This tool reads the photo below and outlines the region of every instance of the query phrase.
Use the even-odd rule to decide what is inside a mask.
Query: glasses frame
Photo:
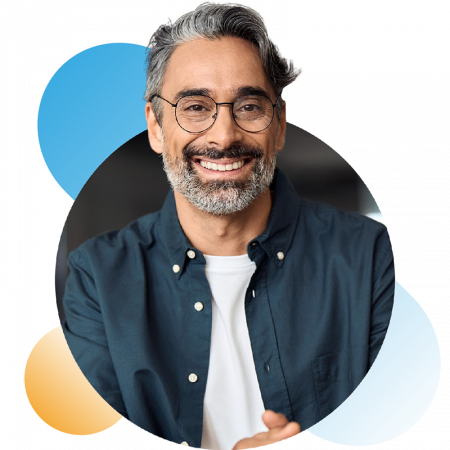
[[[166,102],[171,106],[175,108],[175,117],[178,124],[183,130],[191,134],[199,134],[204,132],[210,129],[215,123],[217,119],[218,115],[218,106],[223,105],[232,105],[231,114],[236,125],[241,129],[249,133],[259,133],[265,130],[270,126],[272,122],[274,117],[274,113],[276,105],[281,96],[277,96],[275,103],[272,103],[271,99],[265,95],[257,94],[256,95],[267,98],[273,106],[271,120],[267,126],[261,130],[257,131],[250,131],[246,130],[239,125],[236,120],[236,115],[233,113],[234,105],[237,101],[243,97],[249,96],[247,95],[249,94],[238,97],[232,102],[225,102],[217,103],[214,99],[209,96],[201,94],[197,95],[187,95],[182,97],[174,104],[157,94],[155,94],[149,99],[150,103],[156,97],[160,98]],[[214,120],[211,125],[202,131],[194,132],[187,130],[181,126],[176,113],[178,103],[183,99],[187,97],[198,97],[196,96],[206,97],[211,99],[215,103],[216,107],[216,112],[214,116]]]

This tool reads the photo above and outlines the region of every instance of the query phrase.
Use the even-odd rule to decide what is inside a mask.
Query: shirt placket
[[[265,409],[269,409],[285,415],[289,421],[293,421],[293,415],[283,371],[281,365],[276,334],[271,311],[267,288],[268,278],[267,274],[268,270],[267,266],[270,262],[264,251],[260,250],[255,250],[252,258],[256,264],[257,268],[251,280],[246,293],[245,308],[247,323],[258,382]],[[274,267],[273,270],[283,270]]]
[[[183,313],[188,323],[186,341],[184,346],[186,350],[181,376],[181,386],[180,415],[181,419],[180,424],[179,443],[193,447],[201,447],[203,420],[203,406],[209,365],[212,319],[211,291],[204,271],[204,267],[206,262],[202,254],[198,250],[191,248],[187,250],[187,260],[185,266],[185,270],[180,279],[186,288],[183,301],[184,306]]]

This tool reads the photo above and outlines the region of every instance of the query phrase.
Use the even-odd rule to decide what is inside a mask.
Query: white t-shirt
[[[201,447],[216,450],[231,450],[239,440],[267,430],[261,418],[264,408],[255,369],[244,308],[245,294],[256,266],[247,255],[224,257],[205,255],[206,262],[205,271],[212,293],[212,327],[210,361],[204,403],[203,433]]]

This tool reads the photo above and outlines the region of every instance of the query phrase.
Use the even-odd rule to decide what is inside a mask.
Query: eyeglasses
[[[151,97],[150,102],[156,97],[160,98],[175,108],[175,115],[177,122],[182,129],[190,133],[201,133],[207,130],[213,126],[218,116],[218,106],[223,105],[232,105],[232,116],[236,124],[245,131],[252,133],[257,133],[262,131],[269,127],[273,119],[275,107],[279,97],[277,97],[276,102],[272,103],[268,97],[261,95],[249,95],[241,96],[231,103],[218,103],[210,97],[205,95],[195,95],[182,97],[174,104],[156,94]]]

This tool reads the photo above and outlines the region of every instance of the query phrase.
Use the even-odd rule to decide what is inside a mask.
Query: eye
[[[194,102],[190,101],[192,102],[186,102],[185,104],[179,105],[181,106],[180,110],[185,114],[191,115],[208,114],[211,110],[212,112],[211,106],[207,104],[204,102]]]
[[[185,110],[187,111],[196,112],[203,112],[207,110],[207,108],[205,108],[205,106],[198,104],[188,106]]]
[[[251,101],[246,101],[241,103],[235,110],[236,115],[241,118],[247,120],[256,119],[265,114],[265,110],[259,102],[254,100],[249,100]]]
[[[254,104],[247,104],[241,107],[241,109],[242,111],[247,112],[254,112],[261,111],[261,109],[258,105]]]
[[[240,98],[236,100],[235,105],[235,113],[243,118],[250,119],[258,118],[260,115],[264,115],[268,109],[267,105],[268,101],[265,97],[254,95],[250,96],[245,96]]]

